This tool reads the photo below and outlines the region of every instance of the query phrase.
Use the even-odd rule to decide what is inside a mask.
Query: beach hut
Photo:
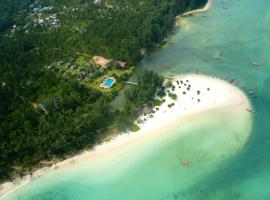
[[[96,0],[93,2],[97,5],[100,5],[102,2],[102,0]]]
[[[47,66],[48,70],[52,70],[53,68],[53,66],[48,66],[48,68]]]
[[[148,106],[144,106],[142,110],[141,110],[139,114],[142,115],[147,115],[152,113],[153,112],[153,108],[152,108]]]
[[[62,61],[60,61],[57,63],[59,66],[64,64],[64,62]]]

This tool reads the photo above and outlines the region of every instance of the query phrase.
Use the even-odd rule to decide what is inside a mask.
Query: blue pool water
[[[111,78],[108,78],[102,85],[102,86],[107,88],[112,87],[115,82],[115,79]]]

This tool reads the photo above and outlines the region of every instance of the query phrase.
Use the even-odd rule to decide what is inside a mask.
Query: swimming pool
[[[116,81],[113,77],[108,77],[110,78],[107,78],[102,82],[101,87],[105,88],[109,88],[113,86],[114,85]]]

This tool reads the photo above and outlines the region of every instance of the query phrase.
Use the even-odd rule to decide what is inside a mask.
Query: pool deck
[[[100,85],[100,87],[104,88],[105,89],[111,88],[116,82],[115,78],[111,77],[107,77],[107,79],[106,77]],[[109,86],[105,85],[106,83],[110,78],[112,81],[112,82]]]

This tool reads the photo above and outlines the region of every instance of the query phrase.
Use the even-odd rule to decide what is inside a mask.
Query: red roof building
[[[117,61],[114,63],[118,65],[122,68],[125,68],[127,64],[127,62],[121,61]]]

